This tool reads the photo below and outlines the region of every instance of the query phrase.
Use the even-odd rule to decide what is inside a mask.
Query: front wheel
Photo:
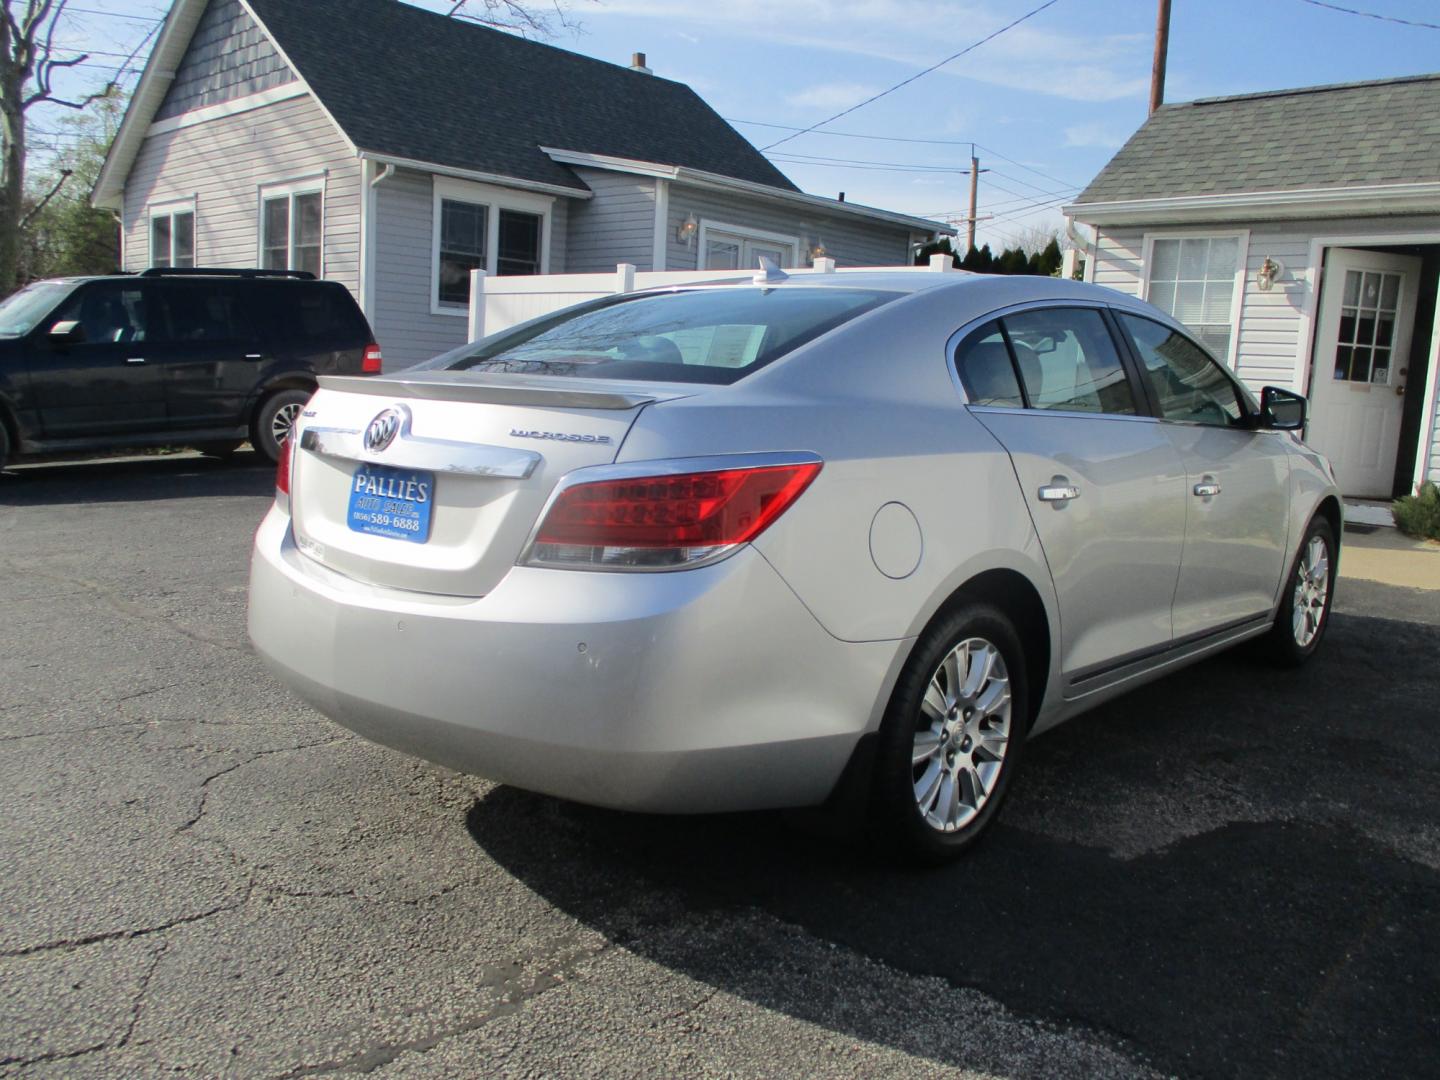
[[[289,389],[276,392],[264,401],[257,413],[252,429],[252,446],[271,463],[278,461],[281,445],[291,434],[312,392],[304,389]]]
[[[3,472],[6,467],[9,458],[10,450],[10,442],[8,432],[4,423],[0,421],[0,472]]]
[[[1028,700],[1023,649],[1013,623],[1003,612],[987,604],[973,603],[951,612],[922,634],[899,679],[881,727],[872,795],[872,823],[881,842],[914,860],[937,863],[957,856],[980,836],[997,814],[1022,753],[1028,725]]]
[[[1328,627],[1337,569],[1334,532],[1324,518],[1315,518],[1308,528],[1283,589],[1275,623],[1266,641],[1270,658],[1280,666],[1297,667],[1307,662],[1318,648]]]

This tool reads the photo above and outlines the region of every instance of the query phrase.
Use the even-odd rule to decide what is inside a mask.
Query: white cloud
[[[1121,133],[1101,123],[1085,123],[1068,127],[1064,131],[1065,145],[1071,147],[1087,147],[1115,149],[1123,145],[1130,133]]]
[[[849,82],[816,84],[786,97],[787,104],[798,107],[833,110],[851,106],[879,92],[881,87]]]

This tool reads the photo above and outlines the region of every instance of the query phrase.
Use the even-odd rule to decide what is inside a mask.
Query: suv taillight
[[[290,507],[292,448],[292,439],[286,438],[280,445],[276,468],[275,485],[275,501],[277,506],[289,513]]]
[[[821,470],[819,461],[673,474],[659,474],[577,483],[563,490],[552,503],[525,558],[527,564],[572,569],[652,570],[676,569],[716,561],[760,534],[794,502]]]
[[[361,374],[380,374],[382,370],[383,358],[381,347],[376,343],[371,343],[365,347],[362,359]]]

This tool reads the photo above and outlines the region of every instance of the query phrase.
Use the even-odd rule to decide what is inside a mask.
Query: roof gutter
[[[541,150],[558,163],[622,172],[670,180],[708,189],[734,191],[804,205],[821,212],[867,218],[919,231],[952,236],[957,234],[956,228],[945,223],[772,186],[687,167],[662,164],[541,146]]]
[[[386,166],[405,168],[484,183],[494,184],[568,198],[587,199],[594,197],[589,188],[575,188],[479,171],[452,167],[434,163],[388,155],[371,151],[361,150],[358,155],[361,160],[369,160]]]
[[[1089,201],[1065,205],[1061,211],[1073,220],[1092,225],[1156,224],[1231,221],[1241,218],[1253,220],[1277,220],[1352,215],[1389,215],[1440,211],[1440,182],[1424,182],[1226,194],[1179,196],[1130,200]]]

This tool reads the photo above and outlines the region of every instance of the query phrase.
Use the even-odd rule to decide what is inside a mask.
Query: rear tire
[[[272,464],[278,461],[281,444],[294,426],[313,391],[302,389],[286,389],[274,393],[263,402],[257,412],[252,428],[251,442],[254,448]]]
[[[1316,652],[1328,628],[1338,566],[1333,530],[1326,519],[1318,517],[1311,521],[1284,583],[1274,625],[1264,640],[1265,651],[1269,660],[1278,666],[1294,668],[1305,664]]]
[[[8,462],[10,451],[10,440],[7,428],[3,420],[0,420],[0,472],[4,471]]]
[[[968,603],[942,617],[921,635],[899,678],[880,728],[871,798],[871,829],[884,848],[912,861],[937,864],[957,857],[981,836],[997,814],[1023,753],[1029,718],[1024,650],[1012,620],[999,609],[985,603]]]

